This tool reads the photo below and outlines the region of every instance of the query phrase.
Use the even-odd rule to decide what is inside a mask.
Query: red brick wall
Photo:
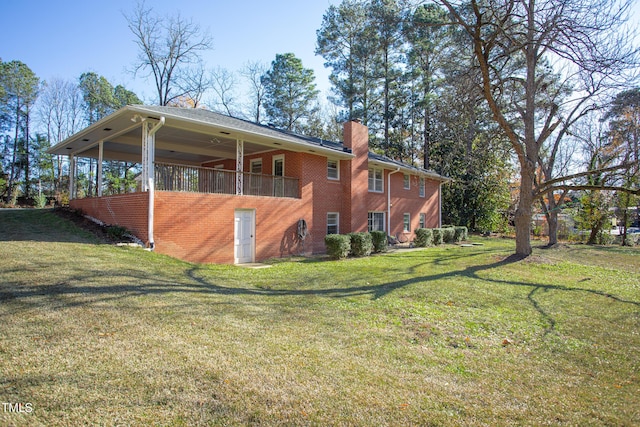
[[[85,214],[98,219],[109,225],[119,225],[125,227],[136,236],[145,242],[147,241],[148,229],[148,192],[106,196],[99,198],[93,198],[75,199],[70,201],[70,207],[81,211]]]
[[[155,225],[154,235],[156,251],[193,262],[214,263],[234,263],[234,215],[236,209],[256,209],[256,260],[301,254],[303,245],[297,240],[297,223],[300,218],[311,217],[311,205],[301,199],[292,199],[252,196],[166,192],[156,192]],[[308,254],[316,250],[313,239],[305,241],[304,250]]]
[[[344,145],[352,149],[352,153],[356,156],[350,163],[348,182],[345,182],[345,190],[342,196],[344,205],[347,212],[347,217],[344,222],[341,218],[341,224],[350,225],[350,232],[356,232],[367,231],[368,205],[369,200],[368,191],[368,128],[360,123],[351,121],[344,124]]]

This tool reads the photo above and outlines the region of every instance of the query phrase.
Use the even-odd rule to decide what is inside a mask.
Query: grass
[[[640,425],[640,249],[633,248],[570,246],[547,250],[536,249],[530,258],[514,263],[507,257],[515,248],[511,240],[477,238],[475,248],[449,246],[342,261],[310,260],[272,260],[272,268],[253,270],[231,266],[190,264],[139,249],[102,244],[90,235],[44,210],[0,211],[0,402],[31,403],[31,413],[13,413],[0,409],[0,424],[19,426],[136,425],[182,426],[209,425],[473,426],[482,425]]]

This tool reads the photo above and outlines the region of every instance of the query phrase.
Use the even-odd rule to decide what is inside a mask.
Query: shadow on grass
[[[454,278],[462,278],[475,279],[499,285],[532,288],[526,297],[532,306],[548,324],[545,335],[555,330],[556,322],[537,300],[536,296],[541,292],[554,291],[587,293],[640,307],[640,302],[627,300],[599,290],[567,286],[558,284],[532,283],[514,280],[493,279],[480,276],[481,272],[520,262],[521,258],[511,256],[491,263],[476,265],[453,271],[424,275],[417,274],[413,277],[385,283],[324,288],[290,289],[273,289],[244,286],[225,286],[217,283],[201,274],[204,267],[194,266],[186,270],[180,280],[161,280],[156,276],[135,271],[88,271],[69,277],[65,280],[52,285],[46,285],[15,283],[7,283],[0,285],[0,303],[11,303],[16,307],[27,309],[35,308],[44,304],[52,308],[63,308],[115,301],[134,296],[169,294],[190,294],[265,297],[272,298],[296,296],[311,296],[333,298],[343,298],[357,296],[369,296],[374,300],[382,298],[399,289],[420,283],[427,283]],[[459,256],[453,253],[449,256],[434,258],[413,265],[410,270],[415,273],[420,266],[437,262],[446,264]],[[106,285],[86,285],[106,276],[111,280],[122,284]],[[236,301],[221,304],[238,304]]]

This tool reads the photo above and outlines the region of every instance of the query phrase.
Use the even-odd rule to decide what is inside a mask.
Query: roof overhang
[[[426,178],[444,183],[452,182],[452,179],[428,170],[415,167],[390,160],[381,159],[377,156],[369,159],[369,166],[379,167],[385,169],[398,170],[399,172],[421,176]]]
[[[311,142],[297,136],[264,126],[208,112],[167,107],[137,106],[126,106],[50,148],[47,152],[51,154],[98,158],[99,144],[103,144],[103,159],[108,160],[116,160],[137,162],[141,161],[142,131],[142,122],[147,121],[155,122],[164,116],[165,122],[156,134],[156,148],[155,159],[159,161],[198,165],[216,160],[236,158],[236,143],[240,140],[244,141],[244,156],[262,152],[280,150],[311,153],[338,159],[349,159],[355,157],[351,153],[333,147]]]

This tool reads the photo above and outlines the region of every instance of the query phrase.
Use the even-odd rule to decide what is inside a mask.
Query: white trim
[[[369,175],[368,178],[368,190],[369,192],[380,193],[384,193],[384,168],[372,166],[368,166],[368,175],[372,170],[374,174],[373,181],[373,190],[369,184]],[[377,171],[381,172],[381,177],[379,182],[381,183],[381,190],[377,190],[375,189],[376,185],[375,185],[377,180],[376,177],[376,173]]]
[[[339,181],[340,179],[340,161],[339,159],[327,158],[327,179],[333,181]],[[329,162],[335,162],[336,164],[336,170],[337,176],[335,177],[330,177],[329,174]]]
[[[256,209],[234,209],[234,244],[233,248],[234,252],[234,264],[251,263],[255,262],[256,242]],[[238,252],[240,245],[238,224],[241,219],[238,215],[240,213],[251,213],[250,236],[250,255],[246,258],[240,258]]]
[[[327,234],[329,234],[329,229],[328,231],[329,225],[329,215],[335,215],[336,217],[336,233],[334,234],[339,234],[340,232],[340,213],[338,212],[327,212],[327,218],[326,216],[327,226]]]
[[[400,168],[398,168],[394,171],[391,171],[387,176],[388,180],[387,187],[388,187],[387,196],[387,230],[391,230],[391,209],[392,205],[391,200],[391,175],[400,172]]]
[[[236,172],[243,172],[244,164],[244,140],[240,139],[236,139]],[[236,195],[242,195],[243,191],[244,175],[241,173],[236,173]]]
[[[103,164],[104,145],[104,141],[99,141],[99,149],[96,179],[97,193],[97,197],[102,197],[102,189],[103,169],[102,162]]]

